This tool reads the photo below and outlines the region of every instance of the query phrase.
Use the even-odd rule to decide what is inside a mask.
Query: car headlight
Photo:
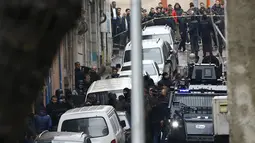
[[[172,123],[172,127],[175,128],[176,128],[180,125],[179,124],[177,121],[173,121]]]

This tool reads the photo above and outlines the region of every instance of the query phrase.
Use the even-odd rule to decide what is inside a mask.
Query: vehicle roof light
[[[177,92],[182,93],[189,93],[189,89],[179,89],[179,91]]]

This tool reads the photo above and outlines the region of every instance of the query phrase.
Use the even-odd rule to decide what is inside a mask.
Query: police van
[[[175,92],[171,100],[171,118],[170,120],[171,124],[170,129],[170,133],[168,139],[174,142],[188,142],[192,141],[199,142],[214,142],[214,138],[213,111],[212,102],[214,97],[219,96],[227,96],[227,86],[222,84],[220,80],[218,80],[216,71],[215,70],[215,65],[209,64],[198,64],[193,66],[193,70],[190,72],[189,79],[185,79],[189,82],[185,82],[185,84],[178,84],[175,90]]]

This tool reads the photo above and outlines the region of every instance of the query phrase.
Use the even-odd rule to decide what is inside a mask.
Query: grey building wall
[[[86,66],[90,67],[95,66],[99,67],[110,61],[111,57],[112,49],[111,28],[110,13],[110,0],[92,0],[91,2],[87,0],[83,0],[83,7],[81,19],[77,22],[77,26],[70,31],[66,35],[63,39],[63,54],[60,56],[63,56],[63,70],[62,68],[63,74],[64,84],[66,88],[74,88],[74,62],[80,62],[81,66]],[[103,12],[107,18],[105,22],[101,24]]]

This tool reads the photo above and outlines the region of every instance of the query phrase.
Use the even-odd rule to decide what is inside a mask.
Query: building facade
[[[46,98],[49,103],[49,97],[55,94],[55,90],[60,89],[73,89],[74,85],[74,62],[80,62],[81,66],[85,66],[90,67],[95,66],[99,67],[111,61],[112,53],[112,40],[111,27],[110,0],[83,0],[83,6],[80,20],[77,23],[76,27],[69,31],[63,39],[60,44],[60,49],[57,54],[53,61],[52,67],[49,72],[49,76],[46,80],[46,89],[45,94],[47,98]]]

